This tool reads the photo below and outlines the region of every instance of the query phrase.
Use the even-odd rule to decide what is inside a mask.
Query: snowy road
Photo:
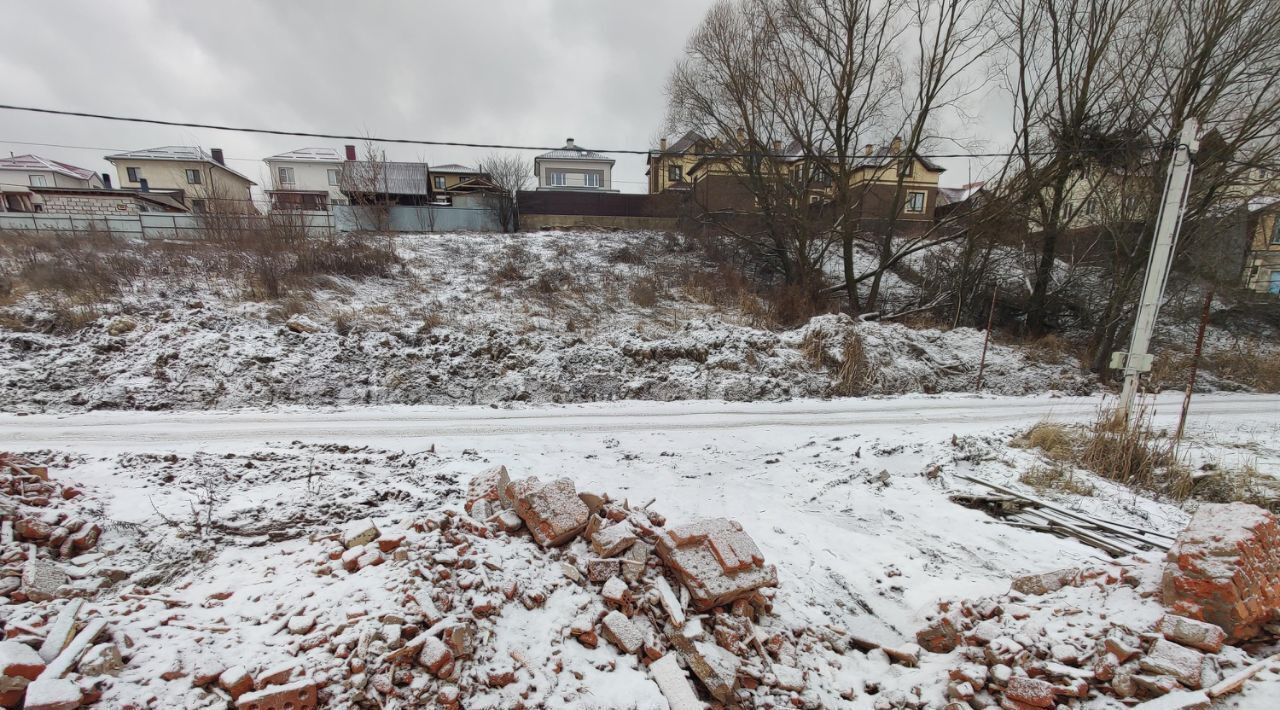
[[[542,407],[512,410],[475,407],[378,407],[322,410],[294,408],[271,411],[252,410],[173,413],[157,412],[100,412],[72,415],[0,415],[0,442],[10,448],[77,447],[136,449],[142,446],[183,449],[286,439],[389,444],[392,440],[506,436],[516,434],[607,433],[800,427],[815,429],[907,429],[918,426],[947,425],[962,432],[1030,424],[1046,418],[1066,421],[1088,419],[1098,410],[1101,400],[1095,397],[997,397],[947,396],[768,403],[686,402],[634,402]],[[1191,428],[1212,428],[1224,422],[1235,427],[1248,422],[1280,425],[1280,395],[1218,394],[1197,397],[1192,408]],[[1156,400],[1156,420],[1160,426],[1175,422],[1182,398],[1164,394]]]

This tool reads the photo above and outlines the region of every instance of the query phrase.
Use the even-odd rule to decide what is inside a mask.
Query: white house
[[[267,190],[273,209],[294,209],[327,210],[329,206],[347,204],[348,200],[341,190],[341,180],[344,160],[342,155],[330,148],[301,148],[265,159],[271,175],[271,189]],[[355,155],[348,155],[347,160],[354,160]],[[354,154],[354,146],[347,151]]]
[[[538,183],[537,190],[557,190],[607,192],[619,192],[612,188],[611,173],[615,161],[602,154],[576,146],[573,138],[568,138],[564,147],[537,156],[534,160],[534,168]]]
[[[104,187],[101,177],[94,171],[29,154],[0,159],[0,185],[11,187],[47,187],[100,188]]]

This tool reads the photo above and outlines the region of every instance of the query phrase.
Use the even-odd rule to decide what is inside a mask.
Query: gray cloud
[[[441,2],[270,2],[235,0],[201,3],[138,0],[130,2],[19,2],[5,8],[6,40],[0,48],[0,74],[6,77],[6,103],[224,124],[457,141],[557,145],[570,135],[586,147],[646,148],[658,133],[665,115],[664,82],[685,41],[713,0]],[[0,151],[31,152],[105,172],[104,149],[135,149],[172,144],[223,147],[235,168],[265,183],[264,156],[314,144],[337,146],[339,142],[254,135],[0,112]],[[475,163],[489,151],[386,145],[392,159]],[[644,191],[644,158],[619,155],[614,179],[624,191]],[[11,140],[90,147],[86,149],[19,145]],[[946,182],[962,182],[964,161],[957,162]]]

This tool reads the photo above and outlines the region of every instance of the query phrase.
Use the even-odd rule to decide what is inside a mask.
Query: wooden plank
[[[1042,508],[1053,511],[1076,521],[1093,525],[1112,533],[1145,544],[1162,549],[1166,551],[1171,547],[1171,543],[1156,542],[1145,536],[1158,537],[1173,540],[1169,536],[1127,525],[1121,526],[1086,516],[1018,492],[1006,487],[963,474],[957,473],[957,477],[1033,503]]]

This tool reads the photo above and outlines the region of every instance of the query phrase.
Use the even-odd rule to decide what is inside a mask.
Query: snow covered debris
[[[1280,528],[1274,515],[1256,506],[1238,502],[1229,504],[1202,504],[1169,553],[1163,584],[1164,602],[1177,614],[1220,626],[1231,641],[1245,640],[1258,633],[1263,624],[1280,619]]]
[[[699,521],[668,530],[658,538],[658,554],[672,569],[692,595],[694,608],[703,611],[731,602],[760,588],[777,584],[776,567],[765,565],[761,552],[737,521],[718,518]]]

